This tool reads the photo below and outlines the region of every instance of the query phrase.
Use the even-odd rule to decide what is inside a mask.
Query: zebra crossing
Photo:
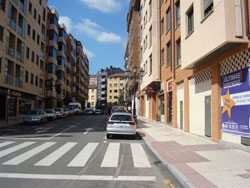
[[[73,150],[79,143],[75,142],[66,142],[61,145],[56,142],[47,142],[41,143],[26,141],[27,142],[18,143],[14,141],[5,141],[0,143],[0,165],[8,166],[6,165],[15,166],[20,165],[26,162],[40,154],[43,154],[43,158],[39,159],[34,164],[34,159],[31,165],[37,167],[49,167],[53,165],[65,155]],[[96,157],[94,154],[95,152],[103,156],[100,168],[117,168],[119,165],[119,158],[120,156],[122,143],[104,143],[105,147],[107,146],[105,152],[97,152],[97,150],[104,146],[99,143],[95,142],[89,142],[84,146],[80,145],[82,148],[70,158],[69,163],[64,165],[67,167],[85,167],[92,157]],[[131,165],[135,168],[152,168],[152,167],[146,153],[143,148],[142,144],[138,143],[128,143],[129,147],[131,151],[131,158],[132,156]],[[45,150],[51,149],[56,146],[51,153]]]

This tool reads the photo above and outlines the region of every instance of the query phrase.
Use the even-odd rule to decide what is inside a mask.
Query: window
[[[112,99],[112,96],[108,97],[111,99]]]
[[[27,46],[26,49],[26,58],[29,59],[30,50]]]
[[[53,58],[57,59],[57,50],[52,46],[50,46],[49,49],[49,56],[51,57],[55,57]]]
[[[1,8],[4,12],[5,8],[5,1],[7,0],[0,0],[0,10]]]
[[[0,26],[0,41],[3,41],[3,28],[4,27]]]
[[[180,66],[181,64],[181,40],[180,39],[176,42],[177,48],[177,66]]]
[[[164,64],[164,47],[161,51],[161,64]]]
[[[35,85],[38,86],[38,76],[36,76]]]
[[[116,83],[115,82],[114,87],[117,87],[119,85]]]
[[[211,11],[212,13],[213,7],[213,0],[203,0],[204,6],[204,17],[205,17],[210,14]]]
[[[191,7],[191,8],[187,13],[188,22],[188,26],[187,30],[188,34],[187,32],[188,35],[192,33],[190,32],[193,32],[194,28],[194,22],[193,18],[194,20],[193,15],[193,7]]]
[[[46,11],[44,7],[43,9],[43,21],[45,21],[46,13]]]
[[[39,13],[38,15],[38,22],[39,26],[41,22],[41,17]]]
[[[152,44],[152,25],[149,30],[149,46],[153,45]]]
[[[34,29],[33,32],[33,33],[32,37],[35,42],[36,33]]]
[[[146,65],[145,74],[147,74],[148,68],[148,62],[146,61],[145,65],[146,63],[145,67]]]
[[[37,43],[39,46],[40,42],[40,37],[41,36],[37,35]]]
[[[170,7],[167,11],[166,16],[167,14],[167,32],[170,30],[171,26],[171,14]]]
[[[171,45],[170,41],[167,45],[167,65],[170,65],[171,63]]]
[[[42,5],[42,0],[39,0],[39,4]]]
[[[112,84],[110,84],[110,87],[112,87]]]
[[[164,32],[164,19],[162,19],[161,22],[161,36]]]
[[[110,93],[112,93],[112,90],[110,90]]]
[[[114,90],[114,93],[117,93],[118,91],[119,90]]]
[[[31,27],[28,23],[27,34],[29,37],[30,35],[30,33]]]
[[[57,33],[53,30],[49,30],[49,35],[48,33],[49,37],[49,40],[52,40],[57,43],[58,41],[57,37]]]
[[[34,64],[35,55],[34,51],[32,51],[32,56],[31,60]]]
[[[39,65],[39,57],[40,56],[36,55],[36,64]]]
[[[31,72],[31,78],[30,82],[33,86],[34,80],[34,76]]]
[[[28,83],[29,77],[29,72],[27,70],[25,73],[25,82]]]
[[[33,16],[36,21],[37,11],[34,7],[34,15]]]
[[[180,23],[180,2],[177,2],[175,6],[176,6],[176,28]]]
[[[152,73],[152,56],[151,54],[149,58],[150,66],[150,76]]]
[[[0,73],[2,69],[2,58],[0,56]]]
[[[29,2],[29,11],[32,15],[32,4],[33,3]]]

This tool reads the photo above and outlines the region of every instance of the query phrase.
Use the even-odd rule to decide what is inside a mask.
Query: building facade
[[[97,85],[95,84],[91,84],[90,86],[89,84],[88,95],[88,102],[91,108],[94,109],[96,108],[97,98]]]
[[[47,0],[39,1],[30,1],[26,0],[20,1],[15,1],[5,0],[0,2],[0,14],[1,18],[0,21],[0,103],[1,101],[0,118],[2,119],[19,117],[27,113],[31,109],[37,107],[44,107],[45,69],[46,22],[47,22]]]
[[[124,96],[125,77],[125,73],[119,73],[115,74],[108,76],[107,83],[107,103],[110,104],[117,104],[118,102],[119,97]]]

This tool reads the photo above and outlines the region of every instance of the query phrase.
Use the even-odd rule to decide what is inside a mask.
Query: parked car
[[[110,117],[107,123],[106,130],[106,134],[107,138],[110,138],[112,134],[116,134],[127,135],[132,136],[130,137],[135,138],[136,134],[136,123],[133,117],[130,113],[126,113],[122,112],[123,113],[118,112],[114,112]]]
[[[48,120],[55,120],[57,118],[56,113],[57,112],[53,109],[45,109],[45,110],[47,117]]]
[[[99,109],[95,109],[94,113],[98,115],[101,115],[102,113],[103,112]]]
[[[66,117],[70,115],[69,113],[69,109],[67,108],[63,108],[65,116]]]
[[[111,114],[113,114],[115,112],[127,112],[126,108],[123,106],[112,106],[111,110]]]
[[[65,116],[65,114],[63,108],[57,108],[55,109],[57,118],[64,118]]]
[[[91,108],[86,108],[84,112],[84,114],[86,114],[90,115],[94,114],[93,109]]]
[[[74,115],[75,113],[75,112],[74,108],[70,107],[71,108],[67,108],[69,113],[69,115]]]
[[[26,124],[38,124],[42,123],[47,122],[47,117],[46,112],[42,109],[34,109],[27,113],[28,114],[24,116],[23,121]]]

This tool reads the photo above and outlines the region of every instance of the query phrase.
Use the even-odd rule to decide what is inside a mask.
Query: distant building
[[[125,73],[118,73],[108,76],[107,83],[107,103],[117,104],[119,96],[124,94],[125,78]]]
[[[94,109],[95,107],[96,109],[97,95],[97,85],[95,84],[91,84],[93,85],[89,85],[88,92],[88,102],[90,105],[90,107]]]
[[[89,85],[95,85],[93,84],[97,85],[97,76],[95,75],[90,75],[89,78]]]

